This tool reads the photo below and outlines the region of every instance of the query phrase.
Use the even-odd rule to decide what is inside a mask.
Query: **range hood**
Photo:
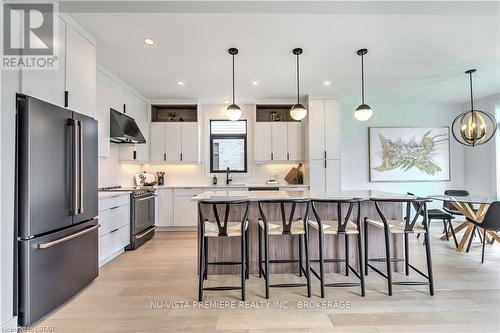
[[[114,143],[125,143],[129,144],[134,143],[146,143],[146,141],[138,126],[136,122],[133,118],[126,115],[113,109],[110,109],[110,141]]]

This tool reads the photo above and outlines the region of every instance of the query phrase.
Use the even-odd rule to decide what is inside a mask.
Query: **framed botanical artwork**
[[[450,181],[450,142],[449,127],[369,127],[369,170],[371,182],[403,182],[426,181]]]

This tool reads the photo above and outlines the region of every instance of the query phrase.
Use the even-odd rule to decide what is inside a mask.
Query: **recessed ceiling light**
[[[324,80],[323,85],[327,86],[331,85],[331,81],[325,81]]]
[[[252,85],[256,86],[260,84],[259,83],[258,81],[254,81],[253,80]]]
[[[184,86],[184,82],[182,81],[178,81],[177,84],[179,86]]]
[[[144,41],[144,43],[148,45],[152,45],[154,44],[154,40],[150,38],[145,38]]]

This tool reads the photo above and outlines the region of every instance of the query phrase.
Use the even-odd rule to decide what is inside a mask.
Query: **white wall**
[[[497,191],[496,184],[496,167],[495,138],[485,144],[480,146],[465,148],[465,187],[471,194],[496,195]],[[500,104],[500,92],[474,101],[474,108],[495,115],[495,106]],[[470,103],[465,103],[462,107],[464,111],[470,110]]]
[[[342,186],[344,190],[365,189],[371,189],[388,191],[400,193],[413,192],[419,195],[437,194],[441,193],[446,189],[464,187],[464,148],[450,137],[451,173],[451,181],[441,182],[429,182],[422,183],[411,182],[407,183],[369,182],[368,127],[383,126],[399,126],[403,127],[424,126],[450,126],[453,120],[461,111],[461,105],[439,104],[427,104],[423,102],[412,104],[398,104],[369,102],[374,110],[374,115],[369,121],[365,122],[356,121],[352,113],[360,102],[356,100],[342,100],[342,115],[341,119],[342,131],[342,154],[341,158],[342,174]]]

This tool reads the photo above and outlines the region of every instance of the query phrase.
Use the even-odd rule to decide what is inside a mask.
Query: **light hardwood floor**
[[[246,310],[239,305],[239,291],[206,292],[205,308],[201,308],[197,302],[196,241],[194,232],[180,232],[160,233],[138,250],[126,253],[101,268],[99,277],[85,290],[41,321],[36,326],[50,328],[57,332],[469,332],[500,332],[500,245],[487,246],[485,264],[480,263],[481,244],[476,239],[469,253],[461,253],[454,250],[452,242],[439,241],[440,232],[437,222],[432,239],[433,261],[436,295],[431,297],[426,286],[394,286],[394,297],[387,296],[384,280],[371,271],[367,278],[367,295],[362,299],[357,288],[339,289],[327,288],[326,304],[313,303],[320,300],[318,281],[313,278],[313,297],[310,303],[306,303],[304,288],[271,289],[271,301],[266,308],[255,308],[264,304],[263,281],[253,274],[248,284]],[[422,243],[411,236],[411,262],[425,269]],[[226,276],[210,276],[206,286],[223,283],[238,284],[238,277]],[[299,279],[291,275],[272,275],[270,281]],[[329,274],[330,279],[344,280],[343,275]],[[298,309],[307,305],[315,305],[315,309]],[[169,301],[178,301],[176,309],[171,307]],[[405,275],[395,274],[397,279],[405,279]],[[414,280],[419,278],[414,274],[410,277]]]

